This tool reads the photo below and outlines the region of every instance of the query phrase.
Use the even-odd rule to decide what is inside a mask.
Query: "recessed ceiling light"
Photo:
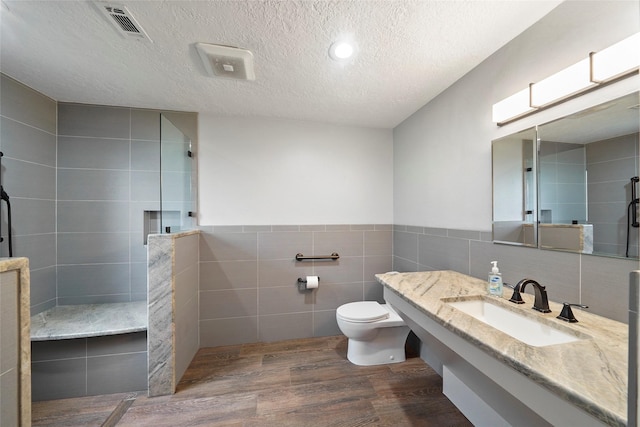
[[[340,61],[345,60],[349,58],[354,54],[355,50],[354,46],[352,43],[344,41],[337,41],[332,44],[329,50],[329,55],[333,60]]]

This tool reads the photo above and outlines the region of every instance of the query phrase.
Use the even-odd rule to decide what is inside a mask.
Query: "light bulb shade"
[[[589,57],[557,73],[531,85],[531,107],[541,107],[571,96],[584,90],[595,84],[590,78],[590,62]]]
[[[640,66],[640,33],[635,34],[601,51],[590,54],[591,64],[591,81],[599,83],[614,79],[621,76],[638,69]]]
[[[530,105],[530,94],[529,87],[493,105],[493,122],[497,123],[501,123],[518,117],[534,110]]]

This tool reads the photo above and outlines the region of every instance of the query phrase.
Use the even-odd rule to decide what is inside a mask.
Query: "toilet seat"
[[[355,302],[342,305],[337,310],[337,316],[348,322],[361,323],[370,323],[387,319],[389,318],[389,311],[382,305],[375,301],[362,301],[360,302]]]

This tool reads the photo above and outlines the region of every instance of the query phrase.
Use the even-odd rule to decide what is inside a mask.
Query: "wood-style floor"
[[[405,363],[368,367],[355,366],[346,360],[347,339],[340,336],[259,344],[252,344],[200,349],[181,381],[174,395],[150,398],[141,393],[137,395],[128,393],[40,402],[33,402],[33,426],[154,426],[204,426],[211,427],[296,426],[468,426],[472,425],[442,393],[442,379],[418,357],[409,358]]]

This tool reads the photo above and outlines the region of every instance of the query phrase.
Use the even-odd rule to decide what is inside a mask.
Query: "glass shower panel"
[[[160,139],[160,152],[161,190],[160,194],[161,206],[160,225],[162,233],[169,233],[193,228],[193,219],[191,215],[194,210],[194,200],[192,188],[192,171],[191,140],[163,114],[161,114]]]

